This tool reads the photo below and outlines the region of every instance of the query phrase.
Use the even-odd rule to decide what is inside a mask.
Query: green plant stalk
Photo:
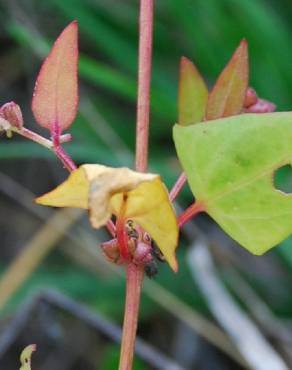
[[[137,120],[136,127],[136,161],[135,166],[137,171],[143,172],[147,171],[148,165],[148,149],[149,127],[150,99],[151,64],[152,64],[152,44],[154,0],[140,0],[139,37],[139,55],[138,78]],[[127,265],[126,272],[127,277],[126,282],[126,297],[123,330],[121,348],[119,370],[131,370],[133,361],[134,352],[139,310],[141,290],[144,274],[144,265],[138,266],[132,262]]]

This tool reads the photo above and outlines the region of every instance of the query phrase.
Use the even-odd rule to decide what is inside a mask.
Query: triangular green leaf
[[[258,255],[263,253],[280,242],[292,233],[292,194],[287,194],[275,189],[273,182],[273,176],[276,169],[286,164],[292,164],[292,112],[285,113],[247,114],[201,123],[185,127],[178,125],[174,126],[174,139],[179,158],[187,175],[190,186],[197,201],[203,204],[206,211],[230,236],[251,252]]]
[[[179,90],[178,97],[178,123],[181,125],[186,125],[202,121],[204,117],[208,98],[208,90],[206,85],[202,77],[195,66],[191,61],[182,56],[180,66]]]

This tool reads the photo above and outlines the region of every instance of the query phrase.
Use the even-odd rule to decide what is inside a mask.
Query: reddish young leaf
[[[207,108],[206,119],[209,120],[235,115],[240,113],[243,109],[248,83],[248,55],[247,42],[243,39],[234,53],[231,59],[220,75],[213,88],[209,96]]]
[[[78,82],[77,78],[78,56],[78,25],[76,21],[72,21],[63,31],[54,44],[48,56],[42,66],[36,82],[32,103],[32,108],[36,121],[42,126],[59,134],[64,130],[70,126],[76,115],[78,103]]]
[[[208,90],[206,85],[202,77],[193,63],[188,59],[182,56],[180,66],[179,93],[178,96],[178,123],[181,125],[186,125],[196,123],[202,121],[204,117],[208,98]]]

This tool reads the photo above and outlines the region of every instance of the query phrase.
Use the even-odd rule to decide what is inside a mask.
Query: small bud
[[[244,110],[246,111],[244,112],[251,113],[267,113],[274,112],[276,109],[276,105],[273,103],[264,99],[258,99],[256,103],[256,104],[253,105]]]
[[[253,88],[249,87],[246,92],[246,94],[244,104],[244,108],[248,108],[256,103],[258,99],[256,92]]]
[[[120,254],[118,246],[117,239],[112,239],[112,240],[102,243],[101,246],[102,249],[104,254],[109,261],[113,263],[120,264],[121,262]]]
[[[11,124],[5,119],[1,116],[1,112],[0,115],[0,131],[4,131],[7,132],[11,130]]]
[[[137,245],[133,258],[133,261],[138,264],[145,264],[151,262],[153,259],[153,257],[151,253],[151,246],[147,244],[142,242],[138,242]]]
[[[22,113],[20,108],[20,106],[13,102],[9,102],[5,104],[0,108],[0,116],[10,123],[10,125],[20,129],[23,127],[23,120]]]

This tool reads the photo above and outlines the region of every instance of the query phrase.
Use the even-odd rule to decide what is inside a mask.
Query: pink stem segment
[[[139,55],[138,78],[137,122],[136,129],[136,161],[135,166],[137,171],[146,172],[148,167],[148,148],[149,126],[150,100],[150,90],[152,50],[153,16],[154,0],[140,0],[139,38]],[[126,299],[120,360],[119,370],[131,370],[132,368],[137,326],[141,291],[144,273],[144,265],[137,266],[134,262],[130,262],[127,266]]]
[[[63,164],[66,169],[70,172],[71,172],[78,168],[71,158],[66,152],[63,148],[63,147],[59,145],[60,146],[53,147],[53,149],[56,155],[60,160]]]
[[[140,299],[142,283],[144,274],[144,266],[138,266],[133,263],[129,263],[127,267],[126,288],[126,298],[124,319],[121,350],[119,370],[131,370],[133,361],[135,343],[139,310]]]
[[[182,213],[177,219],[179,227],[180,228],[187,222],[192,218],[196,216],[199,213],[203,212],[205,209],[205,208],[201,203],[197,203],[195,202]]]
[[[70,156],[68,155],[61,145],[60,140],[61,135],[61,131],[60,127],[57,122],[52,125],[51,132],[52,139],[53,145],[53,149],[56,155],[60,160],[63,164],[66,169],[70,172],[74,171],[77,167]]]
[[[23,127],[21,129],[15,128],[17,127],[12,127],[12,130],[18,134],[43,146],[49,149],[53,149],[53,142],[49,140],[34,132],[28,129]],[[65,134],[60,136],[60,144],[71,141],[72,138],[71,134]]]
[[[172,203],[176,198],[178,194],[179,194],[183,187],[187,179],[185,174],[183,171],[172,188],[169,194],[169,197]]]
[[[146,173],[148,165],[148,148],[149,126],[150,100],[151,62],[152,64],[152,45],[153,23],[153,0],[141,0],[140,3],[139,38],[139,55],[138,78],[138,89],[137,112],[136,139],[136,170]]]

